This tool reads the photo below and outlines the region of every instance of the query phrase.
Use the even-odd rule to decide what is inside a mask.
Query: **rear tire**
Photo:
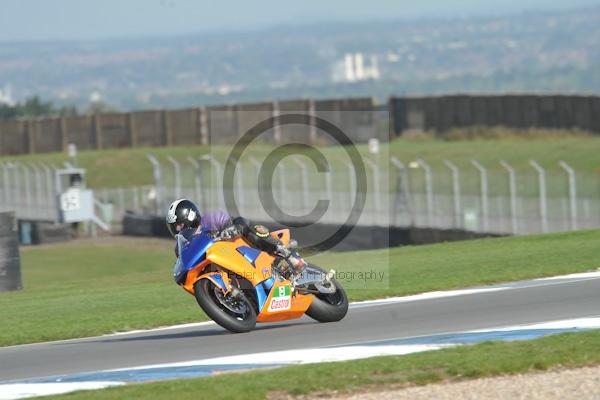
[[[242,333],[252,331],[256,324],[256,313],[251,303],[246,298],[242,302],[245,307],[243,313],[236,313],[225,306],[217,296],[217,291],[221,291],[209,279],[201,279],[194,284],[195,297],[199,305],[206,314],[219,325],[228,330],[234,333]]]
[[[313,302],[306,312],[307,315],[317,321],[322,323],[339,321],[344,318],[348,310],[348,299],[344,289],[342,287],[335,279],[331,279],[336,288],[336,292],[332,294],[321,293],[314,296]]]

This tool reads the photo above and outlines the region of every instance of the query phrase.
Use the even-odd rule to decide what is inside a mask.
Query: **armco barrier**
[[[407,228],[366,226],[356,226],[332,251],[349,251],[384,248],[413,244],[427,244],[450,241],[454,241],[488,237],[494,237],[503,235],[486,234],[454,229],[435,229],[411,227]],[[163,238],[171,237],[166,227],[164,218],[151,215],[126,214],[123,221],[123,234],[130,236],[139,236]],[[330,224],[314,224],[308,229],[297,230],[291,228],[292,237],[300,244],[313,242],[315,235],[319,236],[325,231],[337,232],[341,226]],[[262,221],[252,221],[256,223],[263,224],[272,230],[284,227],[283,225],[274,224]]]

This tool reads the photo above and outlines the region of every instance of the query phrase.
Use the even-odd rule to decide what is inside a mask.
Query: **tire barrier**
[[[130,213],[126,213],[123,219],[123,234],[127,236],[160,237],[169,238],[171,236],[166,227],[164,218],[150,215],[142,215]]]
[[[338,251],[350,251],[376,249],[408,245],[429,244],[443,242],[465,240],[487,237],[497,237],[502,235],[478,233],[469,231],[454,229],[436,229],[411,227],[407,228],[368,226],[355,226],[349,234],[331,250]],[[123,235],[168,238],[170,234],[166,228],[164,218],[150,215],[126,214],[123,221]],[[334,231],[339,230],[339,225],[327,224],[313,224],[310,229],[305,228],[296,231],[291,227],[292,237],[297,240],[301,247],[303,243],[314,243],[314,237]],[[285,226],[261,221],[252,221],[253,223],[265,225],[271,230],[281,229]],[[314,250],[323,250],[318,248],[310,248]]]
[[[23,245],[34,245],[56,243],[68,241],[73,238],[73,233],[70,224],[56,224],[45,222],[23,220],[19,220],[18,224],[20,243]]]
[[[22,289],[22,283],[20,266],[19,245],[17,224],[14,212],[0,212],[0,292],[16,290]]]

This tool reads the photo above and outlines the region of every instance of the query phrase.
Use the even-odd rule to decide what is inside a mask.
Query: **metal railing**
[[[367,181],[365,206],[357,224],[371,226],[424,227],[442,229],[459,229],[477,232],[520,235],[600,227],[600,177],[593,173],[577,172],[563,161],[552,169],[546,169],[533,159],[527,167],[516,168],[504,160],[492,166],[471,159],[469,163],[447,160],[434,164],[422,159],[406,162],[392,156],[388,162],[375,159],[365,159]],[[300,158],[293,157],[275,168],[271,186],[265,188],[272,193],[277,205],[291,215],[304,215],[309,213],[321,199],[330,200],[330,209],[319,222],[337,224],[345,223],[351,211],[357,188],[353,166],[344,160],[328,160],[332,166],[328,174],[319,173]],[[169,157],[168,165],[149,154],[157,180],[155,186],[155,213],[161,215],[171,201],[179,197],[196,198],[204,210],[225,209],[226,205],[223,196],[223,174],[225,163],[209,155],[197,160],[178,161]],[[272,215],[260,200],[258,174],[262,164],[251,157],[237,166],[234,184],[235,202],[240,213],[248,218],[264,221],[272,220]]]
[[[274,207],[293,217],[307,215],[320,205],[326,210],[318,222],[339,225],[347,222],[357,198],[364,194],[365,202],[356,223],[365,226],[385,226],[457,229],[477,232],[519,235],[600,227],[600,176],[592,172],[576,171],[564,161],[552,166],[543,166],[535,160],[516,166],[504,161],[492,165],[474,160],[401,160],[397,158],[364,158],[366,187],[359,187],[354,166],[348,160],[331,158],[327,172],[319,172],[313,163],[300,156],[291,156],[274,167],[271,182],[261,187],[259,175],[263,166],[256,158],[250,157],[239,162],[233,180],[233,195],[239,214],[258,221],[272,221]],[[181,197],[195,199],[204,211],[226,209],[223,182],[225,162],[214,157],[176,159],[172,157],[160,160],[150,154],[155,184],[146,186],[94,190],[97,201],[97,214],[105,221],[120,222],[128,210],[140,213],[163,215],[171,201]],[[57,198],[55,192],[55,167],[48,164],[5,162],[0,164],[0,210],[15,210],[19,219],[58,221]],[[273,204],[264,201],[271,194]]]

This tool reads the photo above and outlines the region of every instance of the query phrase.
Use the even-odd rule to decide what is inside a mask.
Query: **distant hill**
[[[303,25],[240,33],[202,35],[162,38],[67,42],[0,43],[0,89],[9,86],[16,101],[36,95],[59,104],[74,104],[82,108],[88,106],[91,95],[121,109],[185,106],[308,96],[325,97],[348,95],[369,95],[383,98],[392,94],[415,94],[509,92],[600,93],[600,6],[561,12],[530,13],[492,18],[434,19]]]

